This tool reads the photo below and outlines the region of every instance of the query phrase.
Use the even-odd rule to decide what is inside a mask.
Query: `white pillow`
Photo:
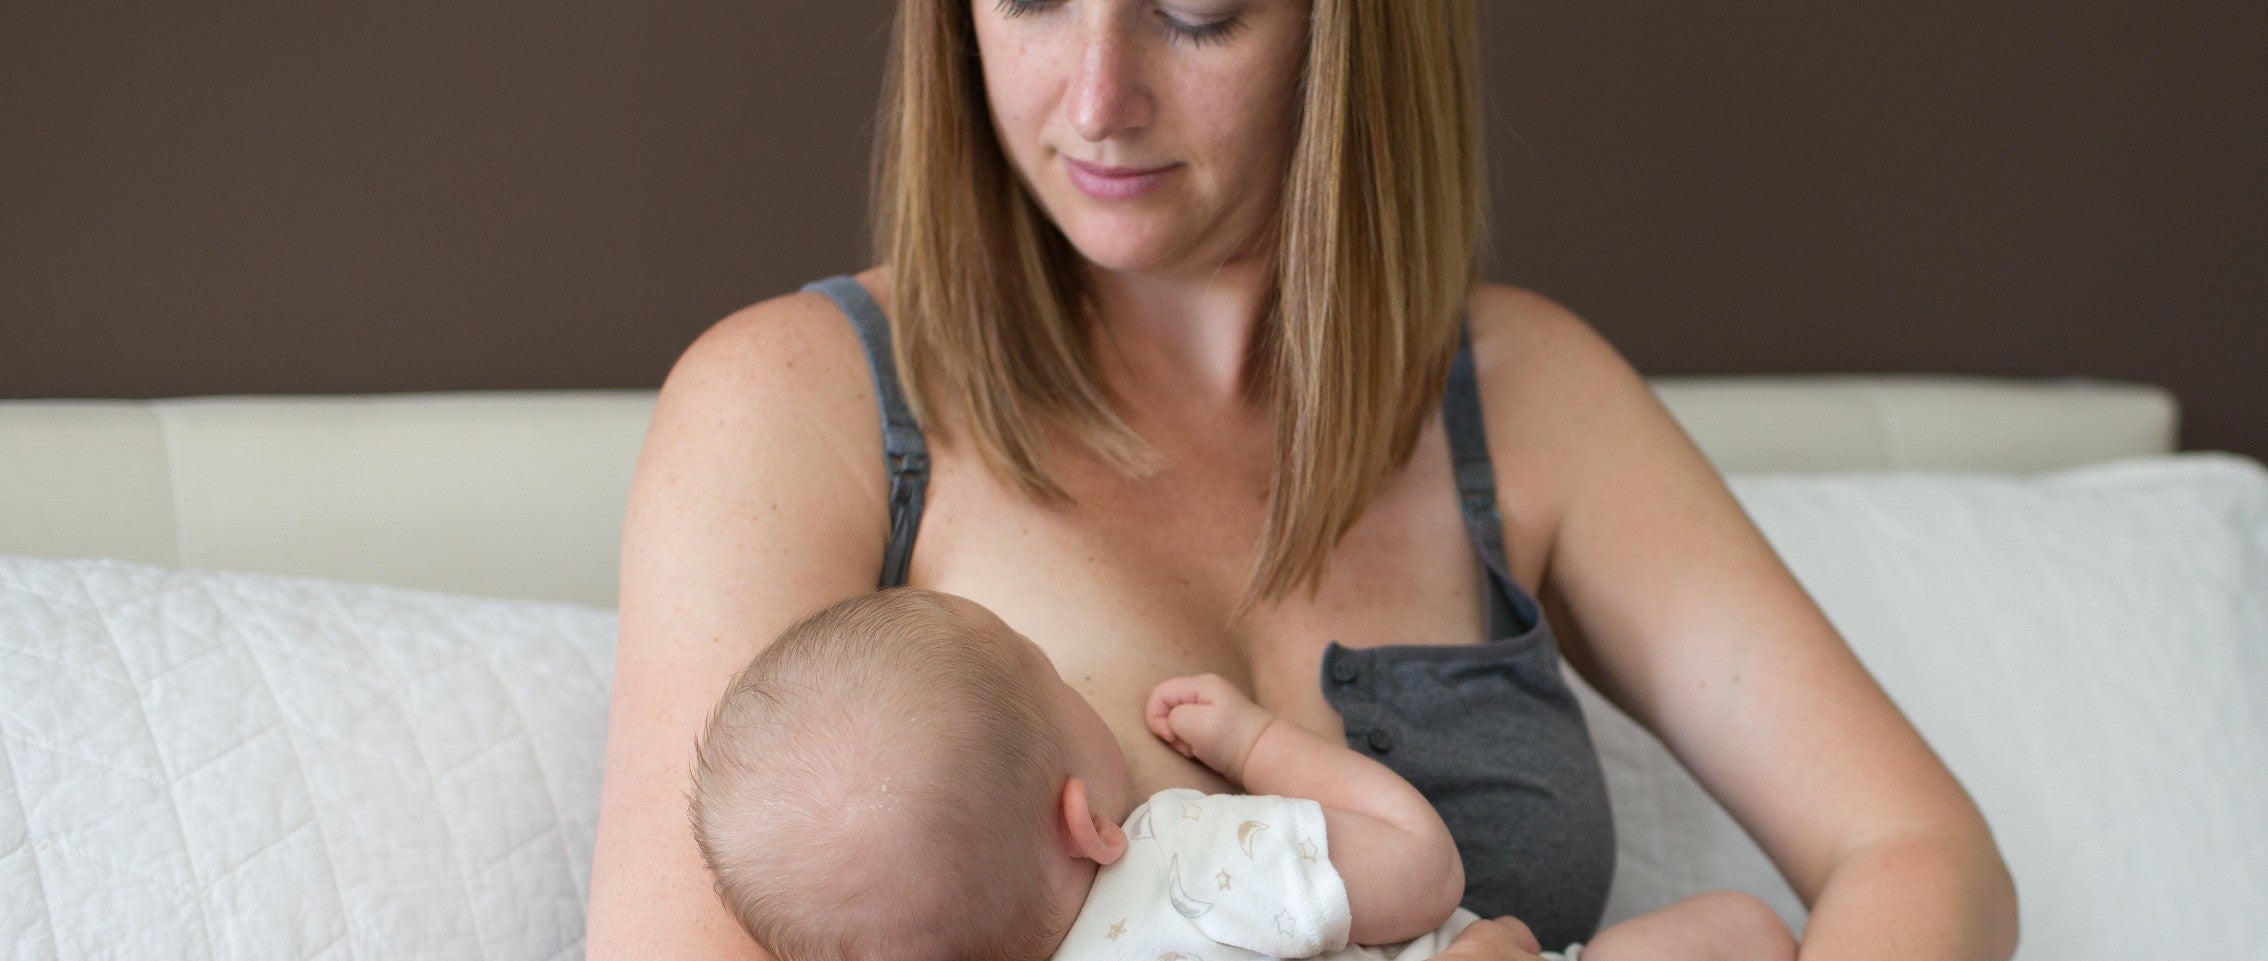
[[[184,572],[113,561],[53,561],[0,556],[0,956],[11,958],[477,958],[525,961],[580,955],[614,634],[614,611],[568,604],[490,600],[366,585],[254,575]]]
[[[2017,880],[2022,932],[2021,959],[2255,956],[2268,944],[2268,471],[2244,457],[2205,453],[2124,460],[2032,479],[1952,472],[1732,477],[1734,493],[1857,653],[1979,803]],[[1585,687],[1578,689],[1607,765],[1621,854],[1608,920],[1623,918],[1715,886],[1739,887],[1770,899],[1794,923],[1803,908],[1755,846],[1649,735]]]

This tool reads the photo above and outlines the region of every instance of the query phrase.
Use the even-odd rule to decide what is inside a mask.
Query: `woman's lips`
[[[1137,198],[1157,188],[1179,164],[1172,164],[1147,169],[1102,167],[1084,163],[1064,154],[1065,165],[1068,176],[1079,189],[1098,200],[1121,201]]]

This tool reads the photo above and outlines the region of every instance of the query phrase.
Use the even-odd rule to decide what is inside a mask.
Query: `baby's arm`
[[[1350,940],[1362,944],[1392,944],[1432,931],[1447,920],[1464,895],[1462,863],[1448,829],[1429,802],[1413,786],[1382,764],[1276,717],[1224,679],[1211,674],[1169,679],[1153,690],[1145,712],[1148,729],[1185,756],[1196,758],[1252,793],[1311,799],[1324,808],[1330,860],[1347,889],[1351,913]]]

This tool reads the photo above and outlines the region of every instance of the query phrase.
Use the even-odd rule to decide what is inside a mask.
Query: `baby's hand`
[[[1195,758],[1226,777],[1241,784],[1243,767],[1255,743],[1274,717],[1224,678],[1211,674],[1171,678],[1154,687],[1146,706],[1145,721],[1151,732],[1185,757]]]

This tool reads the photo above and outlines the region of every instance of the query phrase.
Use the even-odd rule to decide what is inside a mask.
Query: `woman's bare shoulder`
[[[1643,379],[1601,333],[1567,307],[1544,295],[1521,287],[1486,282],[1474,285],[1468,299],[1468,317],[1485,422],[1500,485],[1510,488],[1510,509],[1523,508],[1535,516],[1532,522],[1552,530],[1569,493],[1594,480],[1583,476],[1597,464],[1584,455],[1596,451],[1600,433],[1616,420],[1651,417],[1660,405]]]
[[[1523,399],[1543,401],[1570,387],[1582,392],[1584,384],[1602,388],[1630,387],[1628,383],[1595,384],[1592,378],[1602,370],[1630,369],[1618,351],[1592,325],[1559,302],[1527,288],[1495,283],[1475,283],[1468,298],[1468,316],[1482,388],[1492,392],[1491,399]],[[1546,408],[1579,405],[1545,404]]]
[[[641,586],[680,592],[689,581],[677,576],[648,584],[642,574],[695,562],[720,589],[758,577],[768,584],[837,566],[852,574],[879,562],[880,541],[866,535],[885,529],[886,502],[880,419],[872,376],[854,328],[841,309],[823,294],[801,291],[752,304],[714,323],[683,352],[662,386],[634,482],[625,543],[624,605],[632,605]],[[666,560],[645,553],[661,546]]]
[[[1542,400],[1553,390],[1562,390],[1587,382],[1602,369],[1629,368],[1620,354],[1596,328],[1558,301],[1526,288],[1486,282],[1475,285],[1469,295],[1468,314],[1476,360],[1484,389],[1526,391],[1519,396]],[[1600,387],[1629,387],[1627,383],[1607,383]]]
[[[827,466],[810,460],[855,450],[874,454],[857,462],[879,485],[881,452],[880,416],[872,375],[854,325],[830,297],[815,291],[796,291],[742,307],[704,330],[677,359],[662,387],[648,441],[649,454],[659,445],[689,441],[711,456],[780,460],[782,468],[812,469]]]
[[[871,405],[872,393],[865,360],[854,327],[832,299],[818,292],[801,290],[750,304],[715,322],[694,340],[675,363],[663,391],[744,393],[750,401],[772,393],[806,399],[816,395],[861,393]],[[874,271],[859,276],[866,281]],[[861,376],[842,377],[845,372]]]

